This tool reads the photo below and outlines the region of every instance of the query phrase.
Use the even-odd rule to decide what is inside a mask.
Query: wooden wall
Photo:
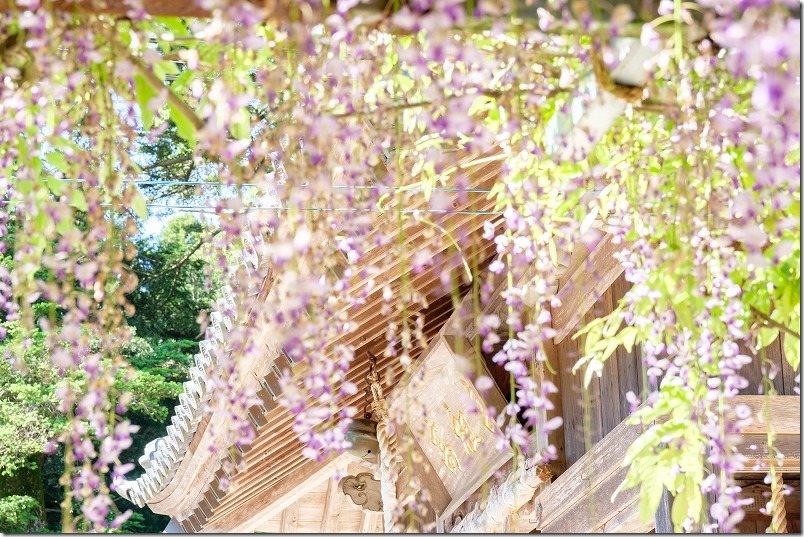
[[[625,394],[630,391],[640,395],[644,388],[640,348],[636,347],[629,353],[621,346],[605,364],[602,377],[593,377],[588,390],[583,390],[583,373],[573,374],[571,370],[581,355],[582,347],[581,338],[574,339],[574,331],[556,346],[556,355],[562,399],[564,426],[564,443],[566,466],[572,465],[593,445],[599,441],[631,413]],[[584,323],[609,314],[631,286],[622,274],[594,305],[584,317]]]
[[[760,508],[764,508],[770,496],[771,488],[760,480],[737,482],[742,488],[741,497],[746,498],[754,498],[754,503],[745,507],[745,518],[737,525],[738,533],[765,533],[771,522],[771,515],[760,513]],[[787,526],[787,533],[801,533],[801,489],[799,480],[785,480],[785,484],[790,486],[793,490],[792,494],[785,497],[785,506]]]
[[[564,425],[559,434],[563,431],[563,452],[559,453],[561,460],[554,465],[554,473],[558,475],[577,460],[630,414],[630,405],[626,399],[626,393],[631,391],[638,395],[646,393],[641,350],[638,345],[629,353],[621,346],[606,363],[602,376],[593,378],[588,390],[583,390],[583,371],[573,375],[572,369],[579,358],[582,347],[581,338],[573,339],[574,331],[552,348],[547,349],[552,364],[559,374],[551,380],[559,387],[561,399],[560,404]],[[772,381],[775,391],[780,395],[796,395],[793,390],[796,373],[783,357],[782,342],[778,339],[765,349],[764,369],[775,369],[776,373]],[[630,283],[626,281],[624,275],[620,275],[586,314],[584,318],[584,323],[609,314],[630,288]],[[763,358],[742,347],[742,352],[756,357],[753,361],[741,371],[750,384],[740,392],[745,395],[762,394]],[[485,354],[486,362],[492,376],[505,396],[510,395],[509,380],[511,375],[501,367],[493,363],[491,359],[502,344],[498,344],[492,353]]]

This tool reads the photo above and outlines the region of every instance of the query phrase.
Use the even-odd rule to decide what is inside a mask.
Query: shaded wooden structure
[[[340,476],[365,470],[345,455],[321,463],[306,459],[292,429],[293,417],[276,402],[283,395],[278,376],[287,368],[300,375],[304,365],[293,363],[270,333],[262,333],[258,343],[266,350],[262,359],[238,362],[242,388],[253,387],[262,401],[247,412],[258,433],[255,442],[244,448],[230,446],[216,431],[227,417],[223,411],[201,418],[201,403],[213,396],[203,374],[214,365],[210,352],[202,352],[167,435],[150,447],[142,461],[149,473],[135,484],[123,485],[120,493],[158,513],[169,514],[184,532],[373,532],[383,530],[382,516],[354,505],[338,488]],[[555,337],[546,350],[555,374],[544,368],[540,373],[560,388],[551,398],[556,409],[546,417],[561,416],[565,424],[546,439],[533,439],[536,444],[548,441],[558,447],[558,460],[551,465],[552,483],[537,483],[522,506],[498,523],[509,531],[561,533],[667,531],[666,509],[646,524],[639,519],[637,490],[624,491],[613,503],[610,498],[627,473],[621,464],[627,447],[639,436],[642,428],[624,423],[632,410],[625,393],[646,391],[641,349],[618,349],[586,391],[572,368],[579,357],[581,341],[572,337],[582,321],[609,314],[629,287],[613,254],[623,248],[606,235],[591,251],[579,243],[562,255],[566,262],[557,290],[562,305],[551,312]],[[438,263],[418,273],[389,255],[393,246],[375,247],[356,268],[379,264],[382,278],[398,296],[402,280],[427,299],[428,306],[407,311],[413,319],[421,318],[427,346],[416,348],[411,360],[422,361],[440,344],[458,354],[454,341],[462,341],[466,352],[477,330],[455,314],[456,299],[466,300],[468,287],[460,287],[458,297],[442,285]],[[468,496],[454,496],[430,476],[439,475],[434,463],[421,455],[421,446],[412,446],[409,452],[417,450],[419,475],[431,488],[425,515],[441,531],[461,530],[479,513],[492,510],[486,491],[501,495],[517,469],[511,459],[499,466],[499,474],[483,479]],[[782,478],[800,494],[800,399],[793,392],[795,373],[783,358],[781,342],[777,341],[766,350],[766,358],[781,371],[772,381],[778,394],[772,401],[770,421],[778,436],[774,447],[783,453]],[[354,346],[358,358],[349,372],[349,380],[361,386],[369,366],[366,355],[376,354],[386,394],[402,381],[403,367],[395,358],[383,356],[389,321],[382,312],[382,285],[378,287],[350,318],[359,328],[338,341]],[[438,218],[436,223],[450,233],[460,232],[482,273],[495,254],[496,244],[481,237],[484,224],[499,221],[503,216],[492,211],[495,202],[478,193],[464,198],[454,193],[448,203],[453,211]],[[464,155],[462,161],[472,189],[490,190],[500,174],[501,160],[495,151],[482,155]],[[428,233],[428,225],[411,220],[403,230],[410,253],[426,248],[444,261],[450,258],[452,245]],[[758,423],[745,431],[742,452],[752,460],[768,465],[767,424]],[[145,0],[145,8],[154,15],[204,16],[192,3]],[[755,395],[763,377],[758,359],[743,372],[749,381],[742,400],[756,410],[763,399]],[[748,495],[762,496],[764,470],[749,468],[741,475]],[[485,355],[485,365],[501,394],[510,394],[509,375]],[[225,315],[225,307],[213,319],[214,344],[225,344],[225,328],[238,320]],[[758,532],[768,526],[768,516],[752,511],[739,528]],[[788,531],[800,530],[800,513],[793,495],[788,504]],[[259,307],[274,284],[272,275],[254,293],[252,307]],[[485,312],[502,312],[502,285],[495,292]],[[405,201],[407,209],[425,208],[425,201],[410,195]],[[396,485],[400,496],[413,476],[402,473]],[[124,13],[123,3],[112,1],[101,12]],[[362,405],[362,392],[344,401],[343,405]],[[243,256],[244,264],[264,262],[251,255]],[[223,462],[228,458],[236,465],[228,474]],[[246,243],[261,238],[246,236]],[[66,9],[67,2],[54,4]]]
[[[620,248],[607,236],[591,252],[580,244],[564,256],[566,266],[557,288],[563,306],[553,309],[553,327],[557,333],[548,349],[548,357],[557,374],[542,370],[559,388],[552,415],[561,415],[565,424],[548,439],[559,448],[559,458],[552,466],[552,483],[541,485],[518,511],[503,522],[508,531],[562,533],[593,532],[652,532],[668,522],[657,519],[646,524],[639,519],[637,489],[622,492],[613,503],[610,498],[627,473],[621,465],[627,447],[639,436],[643,428],[623,422],[631,414],[626,392],[644,393],[645,379],[640,348],[627,352],[621,347],[606,364],[602,378],[594,378],[585,394],[579,376],[571,373],[579,354],[579,340],[572,337],[582,321],[608,314],[630,287],[613,255]],[[249,371],[263,403],[251,408],[248,413],[257,431],[257,439],[245,449],[219,445],[214,430],[216,415],[199,422],[188,449],[171,479],[147,503],[153,511],[171,515],[185,532],[270,532],[279,531],[370,532],[383,530],[382,517],[359,508],[336,487],[342,474],[363,471],[346,454],[321,464],[304,458],[291,427],[293,418],[275,400],[282,395],[277,375],[284,368],[301,371],[265,334],[266,361],[240,365]],[[404,273],[412,287],[427,297],[428,307],[411,314],[422,317],[428,347],[416,349],[413,362],[425,360],[437,346],[457,355],[457,337],[468,355],[476,329],[455,313],[455,297],[442,286],[437,265],[417,274],[393,261],[384,264],[384,277],[396,290]],[[781,470],[786,483],[796,486],[800,475],[800,398],[792,394],[795,374],[783,359],[781,342],[777,341],[767,349],[767,358],[781,370],[773,381],[779,395],[772,400],[770,419],[778,436],[775,445],[785,456]],[[378,367],[388,374],[382,379],[387,394],[402,378],[402,366],[394,359],[383,356],[387,321],[377,306],[382,299],[379,288],[353,316],[360,328],[345,339],[356,347],[358,359],[349,374],[350,380],[360,385],[368,369],[367,352],[380,356]],[[433,488],[427,501],[427,515],[440,531],[460,530],[463,519],[483,510],[487,488],[500,486],[514,469],[510,460],[458,504],[433,476],[438,473],[419,451],[419,468],[431,467],[426,485]],[[468,215],[456,212],[444,215],[439,224],[450,230],[465,230],[482,272],[493,257],[496,246],[479,235],[484,223],[501,218],[496,214]],[[492,155],[465,157],[472,187],[486,189],[496,180],[501,162]],[[757,424],[745,430],[742,453],[768,467],[767,424]],[[424,225],[412,222],[404,230],[411,251],[427,247],[446,256],[449,246],[424,233]],[[750,382],[741,399],[756,411],[764,397],[755,395],[762,376],[758,359],[744,371]],[[507,374],[485,354],[485,365],[503,394],[510,393]],[[482,198],[461,201],[456,197],[453,202],[456,211],[474,208],[490,214],[491,202]],[[760,486],[765,470],[747,469],[742,476],[749,491]],[[219,456],[209,451],[212,444],[244,469],[227,475]],[[749,515],[740,527],[750,531],[768,522],[758,511]],[[502,285],[495,292],[485,312],[503,312]],[[790,506],[789,529],[799,527],[797,510]],[[401,496],[410,476],[403,472],[396,486]],[[386,254],[381,247],[367,257],[370,262]],[[358,394],[343,403],[360,405],[363,395]],[[467,287],[460,288],[462,302],[471,299]]]

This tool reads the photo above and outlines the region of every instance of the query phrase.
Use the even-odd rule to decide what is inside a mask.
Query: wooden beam
[[[308,492],[317,486],[321,481],[330,477],[334,471],[347,465],[352,458],[346,454],[342,454],[325,463],[321,463],[311,460],[303,464],[298,470],[293,473],[292,479],[284,479],[261,494],[252,498],[238,509],[227,514],[216,520],[211,522],[204,528],[204,532],[227,533],[248,533],[263,525],[278,513],[297,501]]]
[[[340,507],[343,494],[339,489],[337,481],[333,475],[328,481],[326,496],[322,513],[322,517],[320,533],[336,533],[338,530],[338,520],[340,513]]]
[[[623,510],[618,513],[601,527],[604,533],[616,533],[620,534],[627,533],[650,533],[654,528],[654,520],[650,520],[647,524],[642,522],[639,512],[639,499],[635,498],[625,506]]]
[[[742,435],[761,434],[767,434],[769,427],[778,435],[800,435],[801,410],[800,403],[800,396],[779,395],[770,397],[763,395],[741,395],[736,397],[736,403],[746,404],[754,417],[753,423],[742,430]],[[766,423],[765,407],[766,402],[768,416],[770,421]]]
[[[667,489],[663,489],[659,505],[655,514],[654,515],[654,525],[655,533],[669,534],[674,532],[674,527],[671,518],[671,513],[673,497],[669,493]]]
[[[554,343],[558,344],[572,331],[583,316],[614,282],[624,270],[623,266],[614,258],[613,254],[625,248],[624,244],[614,244],[612,235],[606,234],[589,254],[585,256],[583,262],[570,262],[570,267],[565,275],[565,281],[559,288],[557,296],[561,303],[559,307],[553,309],[552,327],[557,333],[554,338]]]
[[[299,515],[299,506],[297,501],[285,508],[282,512],[280,523],[280,533],[295,533],[298,531]]]
[[[557,349],[552,340],[544,340],[544,349],[547,357],[548,363],[541,367],[541,373],[544,380],[548,380],[554,384],[558,392],[548,394],[548,398],[553,404],[554,408],[546,412],[546,418],[549,420],[555,417],[563,417],[563,413],[562,386],[560,374],[560,365],[558,357]],[[548,433],[547,443],[556,447],[557,458],[550,463],[551,469],[554,476],[560,476],[566,469],[567,467],[564,425]]]
[[[638,508],[639,498],[638,489],[634,488],[620,492],[613,503],[610,496],[623,481],[628,471],[621,466],[627,449],[641,434],[643,427],[622,422],[552,483],[533,500],[537,512],[541,511],[540,521],[533,523],[533,518],[523,517],[517,523],[516,532],[529,532],[534,529],[549,533],[624,532],[648,532],[655,528],[654,519],[644,524],[640,521]],[[762,436],[766,435],[769,426],[777,432],[775,447],[786,456],[782,471],[786,473],[800,472],[800,396],[774,396],[767,400],[771,415],[768,423],[758,423],[746,428],[740,452],[748,456],[750,444],[758,446]],[[746,404],[757,413],[766,396],[736,396],[734,404]],[[767,461],[767,457],[760,454],[757,459]],[[752,473],[749,466],[744,472]]]
[[[370,511],[366,510],[362,510],[361,518],[359,528],[359,533],[375,533],[377,530],[377,525],[378,517],[377,513]]]

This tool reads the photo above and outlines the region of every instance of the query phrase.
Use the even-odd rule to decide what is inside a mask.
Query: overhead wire
[[[381,189],[384,190],[398,190],[415,192],[424,190],[433,191],[455,192],[490,193],[492,189],[447,187],[435,187],[427,188],[423,187],[405,186],[365,185],[332,185],[332,189],[371,190]],[[129,184],[134,184],[142,186],[180,186],[193,185],[207,187],[220,187],[224,188],[247,187],[264,187],[265,185],[250,183],[227,185],[219,183],[209,182],[185,181],[145,180],[123,180],[122,183]],[[88,181],[84,179],[58,179],[62,182],[69,182],[80,183]],[[300,187],[304,188],[308,185],[296,185],[295,187]]]
[[[338,208],[316,207],[296,207],[292,208],[286,207],[264,206],[248,206],[236,209],[232,208],[223,208],[219,209],[212,206],[202,205],[181,205],[159,204],[146,204],[146,208],[173,209],[197,212],[239,212],[257,210],[264,211],[275,210],[282,211],[297,210],[318,212],[388,212],[392,211],[396,213],[397,209],[390,209],[386,211],[376,208]],[[400,212],[404,214],[425,213],[452,214],[475,215],[502,215],[504,211],[483,211],[461,210],[437,209],[404,209]],[[101,204],[101,207],[111,207],[113,204]]]

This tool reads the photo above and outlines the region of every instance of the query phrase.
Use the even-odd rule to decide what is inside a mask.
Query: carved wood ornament
[[[371,511],[382,512],[383,505],[381,496],[380,481],[373,478],[372,474],[368,473],[361,473],[356,476],[347,476],[342,479],[339,484],[343,493],[351,499],[354,504],[359,506],[366,510]]]

